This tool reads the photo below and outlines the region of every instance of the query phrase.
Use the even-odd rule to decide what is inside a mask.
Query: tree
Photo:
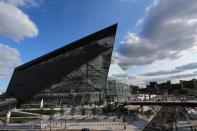
[[[56,111],[52,108],[54,107],[50,107],[50,111],[49,109],[48,114],[52,116],[55,112]],[[45,110],[40,110],[43,112]]]
[[[92,111],[93,119],[94,117],[97,113],[98,109],[97,111],[97,108],[93,107],[95,108],[92,108]]]
[[[139,94],[139,90],[132,90],[132,94]]]
[[[181,88],[179,92],[181,94],[187,95],[187,94],[191,92],[191,90],[187,88]]]
[[[70,111],[70,114],[73,118],[73,116],[75,113],[76,112],[76,108],[74,107],[72,107]]]
[[[49,112],[49,116],[50,126],[50,131],[51,131],[51,122],[53,119],[54,110],[51,105]],[[43,110],[42,109],[42,111],[43,111]]]
[[[86,115],[86,110],[87,112],[86,108],[83,107],[81,110],[81,114],[82,116]]]
[[[60,110],[60,113],[63,117],[64,113],[64,109],[62,107]]]
[[[92,106],[92,102],[90,102],[89,105]]]
[[[127,110],[124,105],[120,105],[120,106],[116,108],[116,113],[119,118],[121,115],[126,115],[128,111]]]
[[[111,113],[112,110],[111,105],[108,105],[102,108],[102,114],[107,115],[110,113]]]

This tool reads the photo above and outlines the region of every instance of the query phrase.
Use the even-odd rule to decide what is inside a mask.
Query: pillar
[[[142,113],[144,113],[144,109],[143,105],[140,105],[141,114]]]
[[[8,124],[10,119],[11,113],[11,111],[8,111],[6,115],[6,123]]]

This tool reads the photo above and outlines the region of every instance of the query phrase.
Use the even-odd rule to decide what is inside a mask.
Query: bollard
[[[126,124],[124,124],[124,129],[126,129]]]

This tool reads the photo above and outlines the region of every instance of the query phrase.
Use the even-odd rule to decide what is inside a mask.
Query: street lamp
[[[67,127],[66,125],[67,121],[67,115],[65,111],[65,130]]]

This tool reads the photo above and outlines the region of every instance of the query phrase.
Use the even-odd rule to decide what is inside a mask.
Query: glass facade
[[[52,100],[54,104],[61,104],[59,103],[68,104],[78,103],[82,104],[89,103],[94,103],[100,101],[100,99],[104,99],[104,95],[106,90],[106,83],[108,72],[109,67],[110,65],[112,48],[110,48],[95,58],[89,61],[72,72],[62,78],[62,81],[59,82],[52,85],[51,87],[44,90],[40,93],[39,92],[39,97],[35,96],[33,97],[34,101],[36,101],[42,99],[42,97],[45,97],[45,102],[46,100],[49,104]],[[91,44],[98,43],[102,45],[104,44],[107,46],[111,44],[113,39],[112,40],[111,36],[96,42],[91,43]],[[63,54],[63,55],[60,56],[48,61],[58,60],[62,57],[68,57],[74,53],[78,52],[80,50],[84,48],[80,48]],[[49,94],[47,98],[45,94]],[[53,99],[52,99],[48,97],[53,97]],[[52,95],[55,94],[57,95]],[[73,97],[75,98],[70,98]]]
[[[127,96],[129,96],[131,92],[130,87],[128,84],[116,81],[117,80],[108,80],[107,85],[107,91],[108,101],[113,102],[111,101],[118,102],[123,102],[127,101]]]
[[[54,103],[60,103],[68,101],[74,101],[78,103],[96,102],[104,98],[106,90],[106,85],[109,67],[110,66],[111,58],[115,36],[117,25],[112,26],[107,28],[88,36],[56,50],[27,63],[21,66],[16,68],[13,75],[6,92],[6,97],[13,97],[17,99],[21,103],[27,103],[33,101],[37,98],[44,98],[50,100],[49,96],[53,98]]]

